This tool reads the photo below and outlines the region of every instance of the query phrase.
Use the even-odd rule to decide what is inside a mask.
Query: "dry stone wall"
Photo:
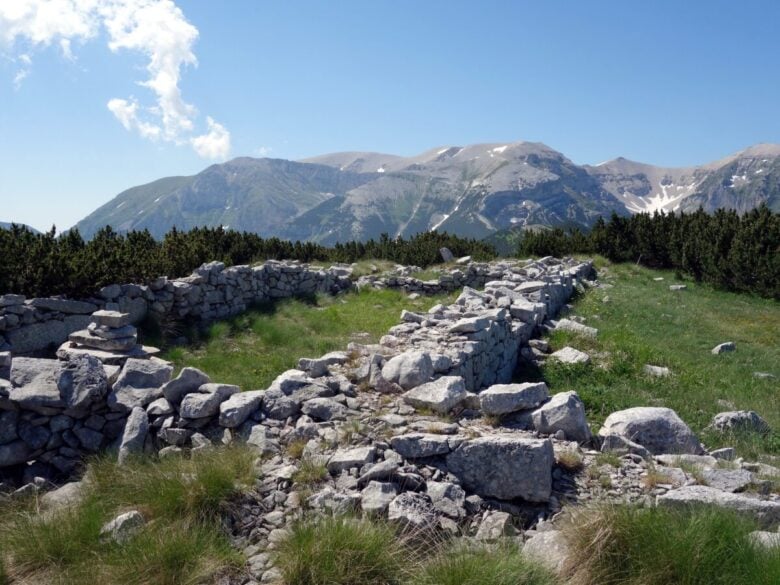
[[[335,352],[319,358],[300,359],[299,369],[285,373],[267,390],[241,392],[238,387],[215,383],[197,370],[186,369],[173,381],[171,365],[159,359],[103,359],[106,352],[81,353],[62,344],[56,360],[0,353],[0,468],[15,468],[32,477],[68,476],[84,456],[113,446],[122,456],[143,449],[166,452],[198,447],[198,441],[229,441],[237,438],[263,445],[267,428],[257,424],[262,421],[280,421],[303,415],[322,421],[341,417],[354,406],[355,382],[371,383],[379,391],[408,389],[451,379],[461,394],[511,379],[521,349],[548,314],[552,316],[571,295],[575,281],[593,271],[590,264],[545,259],[538,262],[504,262],[472,265],[442,276],[446,287],[450,282],[486,283],[484,293],[467,286],[453,305],[433,307],[426,315],[403,311],[402,320],[377,346],[350,346],[351,355],[362,354],[360,371],[330,378],[331,368],[341,368],[347,361],[347,352]],[[126,310],[137,320],[146,312],[183,318],[213,319],[241,312],[253,301],[321,291],[335,293],[352,287],[348,268],[315,269],[295,263],[268,262],[256,268],[241,266],[226,269],[221,263],[206,264],[189,277],[172,281],[162,279],[148,286],[129,285],[104,287],[98,300],[35,299],[27,301],[5,295],[6,306],[34,321],[17,327],[11,333],[44,327],[86,327],[90,320],[102,321],[106,311]],[[370,286],[403,288],[420,286],[411,279],[372,279]],[[40,338],[58,342],[48,333]],[[91,310],[100,311],[94,315],[78,314]],[[331,399],[342,395],[343,403]],[[39,339],[36,334],[23,339]]]
[[[161,318],[215,320],[242,313],[251,304],[268,300],[312,293],[335,293],[352,288],[349,271],[338,267],[320,269],[293,262],[268,261],[258,267],[236,266],[226,268],[222,262],[213,262],[202,266],[190,276],[172,280],[162,276],[147,285],[129,284],[112,284],[101,289],[96,297],[84,300],[53,298],[26,299],[20,295],[7,294],[0,297],[0,351],[10,351],[15,355],[24,355],[54,349],[66,341],[71,333],[87,328],[91,321],[90,315],[97,310],[110,310],[131,314],[131,323],[139,323],[148,313]]]

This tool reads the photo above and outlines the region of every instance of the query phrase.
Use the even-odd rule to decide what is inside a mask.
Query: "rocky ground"
[[[764,530],[755,537],[772,544],[780,521],[779,468],[737,458],[733,448],[708,452],[684,421],[666,407],[638,407],[612,413],[594,436],[576,391],[551,395],[545,383],[511,383],[512,371],[550,360],[573,363],[591,358],[573,346],[554,353],[535,334],[560,327],[587,338],[599,332],[573,318],[553,319],[576,287],[600,287],[587,264],[547,259],[537,262],[500,264],[492,268],[495,275],[482,292],[466,288],[452,305],[434,307],[426,314],[403,313],[402,322],[376,345],[351,344],[345,351],[300,360],[298,369],[283,373],[264,391],[240,392],[239,387],[212,383],[204,373],[188,368],[172,380],[170,366],[159,360],[127,360],[116,380],[104,387],[108,413],[123,413],[127,421],[116,440],[120,459],[147,450],[161,456],[191,456],[234,442],[246,443],[258,452],[256,485],[237,500],[225,520],[235,545],[247,555],[250,575],[242,583],[270,583],[279,579],[270,553],[296,519],[313,512],[348,512],[386,518],[407,528],[479,540],[518,539],[527,553],[556,569],[566,554],[558,524],[570,507],[595,501],[626,502],[675,507],[694,503],[727,507],[756,519]],[[712,421],[713,430],[765,433],[768,425],[754,412],[725,412]],[[47,482],[28,475],[12,495],[36,490]],[[72,482],[49,494],[49,499],[79,491]],[[116,520],[109,533],[138,522],[134,516]],[[81,369],[100,381],[100,373],[86,364]],[[76,419],[80,429],[91,428],[85,420]]]

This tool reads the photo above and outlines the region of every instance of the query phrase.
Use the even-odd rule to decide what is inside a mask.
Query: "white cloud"
[[[231,149],[230,134],[222,125],[214,121],[211,117],[207,117],[209,132],[191,139],[192,146],[198,155],[204,158],[215,159],[224,159],[228,157]]]
[[[223,126],[207,116],[207,133],[195,137],[197,109],[182,98],[179,85],[183,68],[198,65],[193,46],[199,35],[197,28],[188,22],[180,8],[171,0],[12,0],[0,2],[0,47],[10,51],[18,44],[25,44],[34,49],[57,44],[65,59],[73,59],[72,41],[83,43],[105,31],[111,52],[126,50],[142,53],[148,60],[146,68],[148,78],[138,83],[152,92],[155,100],[153,105],[142,106],[136,99],[111,98],[106,106],[126,130],[135,131],[145,138],[181,144],[189,143],[199,155],[208,158],[227,158],[230,150],[230,132]],[[14,85],[18,86],[29,73],[31,60],[24,62],[20,56],[21,66],[14,79]]]
[[[255,150],[255,155],[261,157],[266,157],[273,151],[273,147],[261,146]]]

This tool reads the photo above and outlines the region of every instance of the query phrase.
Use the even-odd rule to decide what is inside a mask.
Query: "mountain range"
[[[124,191],[76,225],[86,238],[107,224],[119,231],[147,228],[158,238],[174,226],[183,230],[199,226],[218,226],[295,240],[310,240],[325,244],[378,237],[382,233],[407,236],[432,229],[483,239],[503,230],[544,226],[590,227],[599,216],[645,212],[729,208],[744,212],[764,202],[780,212],[780,145],[760,144],[713,163],[689,168],[664,168],[619,158],[596,165],[578,165],[543,143],[519,142],[438,147],[413,157],[367,152],[340,152],[297,161],[245,157],[210,166],[194,176],[168,177]]]

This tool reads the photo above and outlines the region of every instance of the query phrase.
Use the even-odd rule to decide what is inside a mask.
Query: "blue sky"
[[[128,0],[125,12],[80,14],[84,5],[116,0],[64,0],[92,29],[79,28],[80,20],[59,18],[37,21],[43,0],[0,0],[0,220],[26,222],[38,228],[67,228],[124,189],[164,176],[195,173],[224,157],[265,155],[293,159],[341,150],[370,150],[410,155],[435,146],[522,140],[542,141],[579,163],[596,163],[619,156],[661,165],[680,166],[709,162],[758,142],[780,142],[780,34],[780,3],[772,1],[535,2],[515,1],[364,1],[298,2],[171,0]],[[150,58],[175,54],[179,83],[168,84],[170,69],[149,69]],[[182,42],[160,44],[157,26],[172,27]],[[8,12],[21,3],[31,4],[27,22]],[[108,23],[131,25],[133,35],[108,30]],[[197,59],[197,66],[189,64],[188,51]]]

